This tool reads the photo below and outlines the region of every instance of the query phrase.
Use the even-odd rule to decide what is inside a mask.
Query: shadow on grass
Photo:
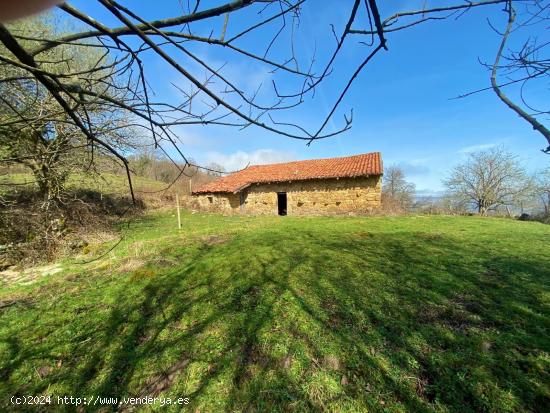
[[[507,257],[483,244],[460,242],[452,237],[422,234],[351,234],[335,236],[325,232],[272,230],[242,235],[224,243],[190,247],[185,252],[172,248],[165,253],[179,266],[148,266],[127,275],[100,276],[78,281],[57,292],[43,290],[43,297],[56,295],[56,303],[38,303],[21,317],[13,307],[0,314],[0,322],[8,324],[1,331],[0,396],[39,394],[122,396],[190,397],[189,411],[382,411],[542,411],[550,403],[548,363],[550,315],[541,295],[548,290],[549,274],[548,263],[525,257]],[[85,410],[101,410],[98,405]],[[117,406],[101,406],[115,411]],[[13,409],[6,401],[3,407]]]

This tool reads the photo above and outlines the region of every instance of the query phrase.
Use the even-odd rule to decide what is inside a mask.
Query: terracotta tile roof
[[[193,191],[194,194],[224,192],[237,192],[254,183],[266,183],[296,181],[326,178],[332,178],[355,177],[371,175],[381,175],[383,170],[381,155],[378,151],[377,152],[337,158],[309,160],[265,165],[254,165],[201,186]]]

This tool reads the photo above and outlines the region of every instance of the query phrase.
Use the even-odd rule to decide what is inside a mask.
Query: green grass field
[[[546,411],[550,403],[550,226],[504,219],[469,217],[270,218],[184,214],[183,229],[178,232],[173,214],[155,214],[119,228],[125,239],[109,253],[110,244],[87,247],[81,257],[63,263],[64,271],[27,286],[15,285],[0,287],[0,302],[12,304],[0,309],[0,411],[34,410],[9,404],[11,395],[117,396],[189,397],[185,412],[296,412],[319,411],[344,412],[503,412]],[[157,404],[139,411],[182,411],[182,406],[165,408]],[[112,411],[116,406],[86,406],[84,411]],[[53,405],[42,409],[52,411],[63,410]],[[96,261],[78,264],[95,257]]]

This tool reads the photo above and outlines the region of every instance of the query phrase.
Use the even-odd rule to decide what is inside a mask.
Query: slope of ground
[[[72,174],[65,185],[65,191],[58,204],[46,206],[43,198],[38,192],[32,174],[26,173],[11,173],[0,175],[0,272],[8,268],[13,274],[13,278],[20,278],[22,269],[31,265],[48,262],[73,253],[74,246],[111,238],[115,236],[112,232],[112,228],[119,220],[143,213],[145,209],[157,209],[175,205],[175,191],[185,192],[184,187],[180,182],[171,186],[166,183],[137,176],[132,177],[136,203],[132,203],[129,187],[125,176],[107,173],[99,174]]]
[[[190,412],[307,411],[359,412],[372,411],[405,412],[544,411],[549,404],[550,328],[550,227],[536,223],[476,217],[269,218],[184,214],[182,230],[177,230],[174,214],[150,215],[119,230],[124,239],[112,250],[113,243],[89,247],[78,260],[62,262],[63,272],[42,276],[30,285],[11,284],[0,287],[0,407],[11,411],[28,409],[10,405],[12,395],[188,397]],[[158,404],[143,410],[167,410]],[[99,405],[86,407],[86,411],[100,411]],[[182,411],[180,405],[167,411]]]
[[[125,176],[107,173],[102,173],[101,175],[91,174],[87,175],[83,174],[74,174],[69,177],[67,185],[67,190],[82,190],[97,191],[109,195],[125,195],[129,196],[129,189],[127,180]],[[28,173],[12,173],[8,174],[0,175],[0,194],[3,192],[11,191],[15,188],[32,187],[34,184],[34,178],[32,174]],[[139,191],[152,191],[164,189],[168,184],[139,176],[132,176],[133,184],[139,195]],[[9,184],[15,184],[18,186],[12,186]]]

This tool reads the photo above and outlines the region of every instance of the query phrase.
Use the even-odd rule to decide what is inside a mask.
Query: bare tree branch
[[[502,39],[493,64],[491,75],[491,84],[495,93],[501,101],[531,125],[533,129],[539,132],[544,136],[548,143],[548,147],[542,152],[550,153],[550,130],[549,130],[535,118],[529,114],[511,100],[508,97],[497,83],[497,73],[502,55],[513,26],[515,20],[516,14],[511,1],[509,1],[507,5],[508,22],[505,30],[502,36]]]

